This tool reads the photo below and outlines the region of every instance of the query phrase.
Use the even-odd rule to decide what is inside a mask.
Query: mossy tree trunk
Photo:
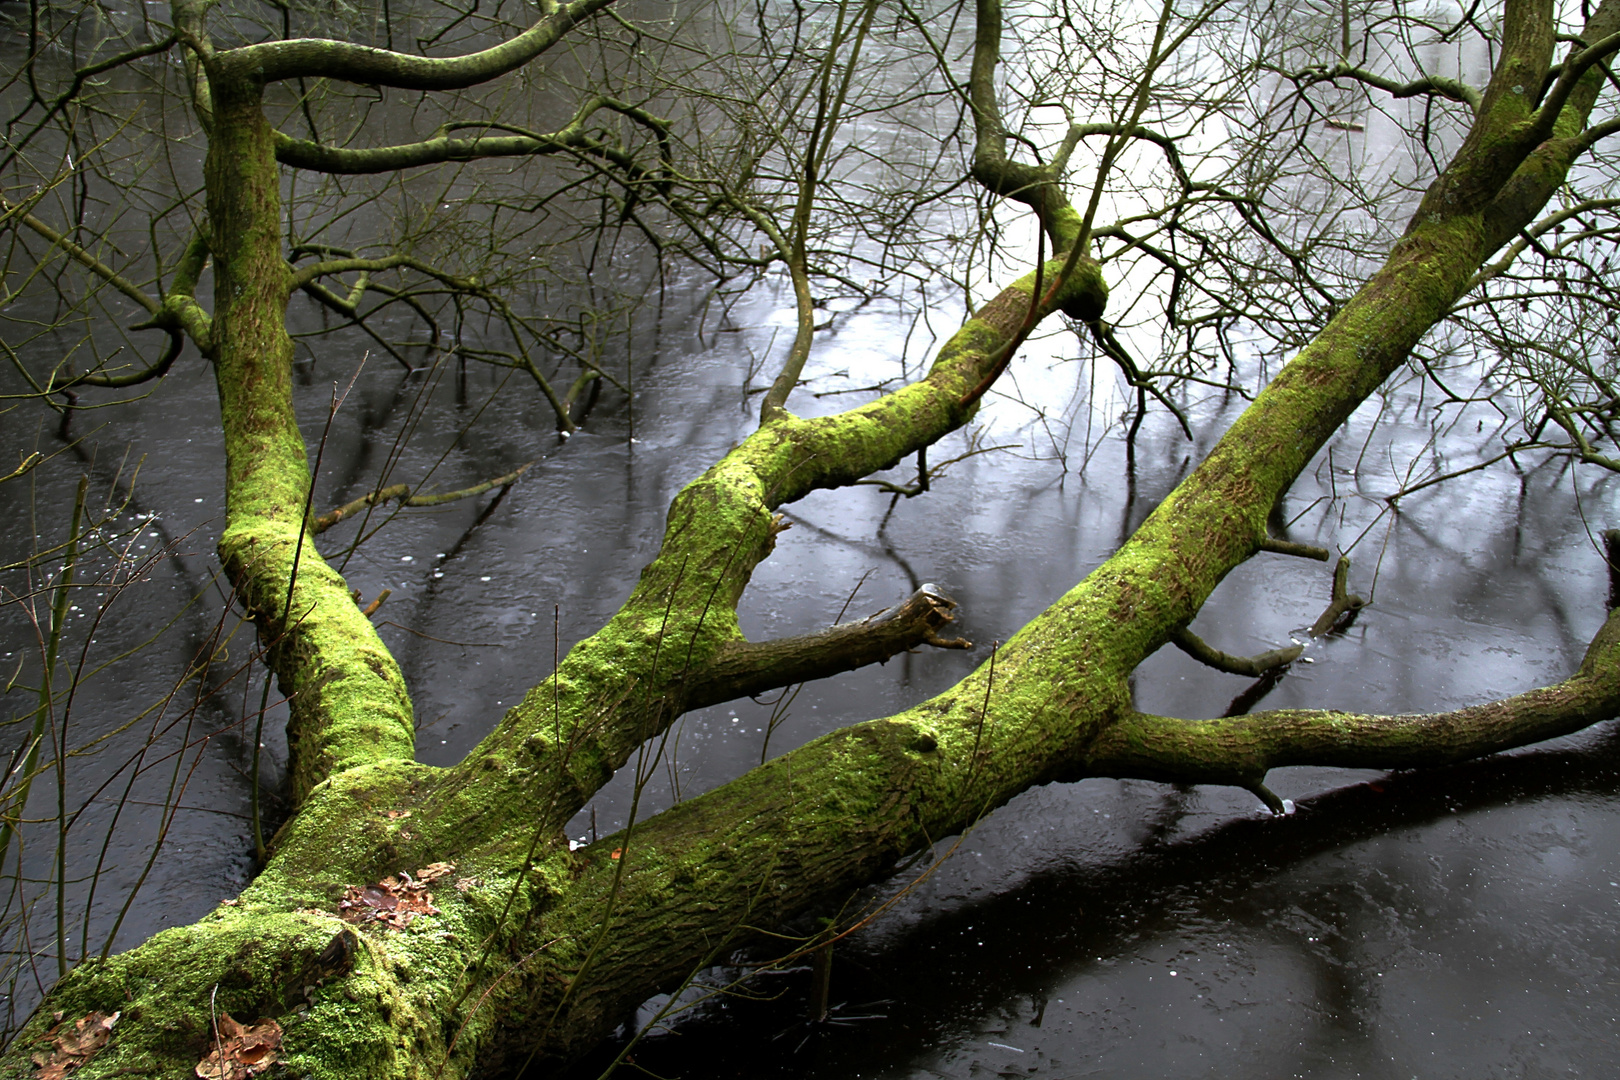
[[[662,547],[622,609],[525,697],[463,763],[440,770],[412,762],[410,704],[397,668],[337,576],[307,544],[309,464],[292,412],[285,310],[291,277],[280,249],[275,140],[260,104],[264,76],[344,76],[423,88],[455,82],[442,70],[291,42],[203,56],[212,108],[207,180],[217,280],[213,347],[227,447],[228,524],[219,552],[295,700],[293,774],[302,806],[276,839],[274,858],[236,902],[108,961],[87,963],[66,977],[3,1062],[17,1076],[51,1013],[124,1012],[111,1045],[75,1075],[188,1075],[210,1046],[214,1014],[279,1019],[292,1073],[323,1078],[471,1076],[532,1057],[566,1062],[604,1038],[636,1004],[800,914],[835,904],[909,854],[958,831],[1032,785],[1099,775],[1240,784],[1262,791],[1266,769],[1282,764],[1420,765],[1445,762],[1571,731],[1620,711],[1620,626],[1611,621],[1566,683],[1445,715],[1374,717],[1300,710],[1220,721],[1186,721],[1135,714],[1126,682],[1133,669],[1189,623],[1226,574],[1262,549],[1267,513],[1350,413],[1389,376],[1459,296],[1480,264],[1540,208],[1590,141],[1587,125],[1600,71],[1571,65],[1541,101],[1514,88],[1552,63],[1552,6],[1545,0],[1508,0],[1504,46],[1472,132],[1385,263],[1314,341],[1275,378],[1200,465],[1109,560],[999,649],[993,665],[910,710],[832,733],[587,849],[571,853],[561,828],[595,791],[688,708],[844,670],[941,637],[950,602],[927,590],[873,623],[779,643],[747,643],[737,627],[736,604],[779,529],[776,509],[815,490],[850,484],[939,439],[972,417],[979,389],[1032,320],[1060,309],[1084,321],[1101,315],[1107,292],[1094,262],[1061,259],[1009,286],[949,340],[924,378],[868,405],[818,420],[779,412],[674,498]],[[404,931],[342,922],[337,906],[349,888],[439,862],[457,867],[434,891],[437,911]],[[1035,201],[1056,247],[1075,242],[1077,216],[1043,173]],[[978,95],[982,179],[994,186],[998,167],[989,97]],[[1620,0],[1607,0],[1587,23],[1587,42],[1620,30]],[[984,31],[975,81],[995,74]],[[481,78],[513,58],[469,69]]]

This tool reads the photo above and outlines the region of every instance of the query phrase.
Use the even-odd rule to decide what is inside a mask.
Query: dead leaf
[[[275,1062],[282,1040],[282,1029],[274,1019],[263,1019],[250,1027],[244,1026],[227,1014],[220,1014],[215,1031],[215,1042],[209,1053],[195,1068],[195,1075],[203,1080],[241,1080],[264,1073]]]
[[[53,1046],[50,1053],[39,1052],[31,1055],[37,1070],[35,1080],[62,1080],[73,1070],[84,1064],[109,1042],[113,1028],[122,1013],[105,1014],[98,1011],[93,1011],[75,1021],[71,1029],[64,1030],[65,1026],[60,1020],[61,1013],[54,1014],[58,1023],[45,1034]]]
[[[387,812],[387,816],[390,820],[394,820],[411,817],[412,811],[407,810],[405,811],[391,810]]]
[[[455,864],[446,862],[437,862],[417,871],[415,876],[403,872],[368,886],[350,886],[338,906],[341,917],[354,924],[379,923],[398,929],[405,929],[417,915],[437,914],[428,886],[454,872]]]

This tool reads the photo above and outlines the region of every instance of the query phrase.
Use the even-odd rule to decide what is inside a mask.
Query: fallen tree
[[[1034,785],[1103,775],[1245,786],[1269,801],[1265,772],[1284,763],[1411,767],[1449,762],[1577,730],[1620,711],[1620,621],[1611,617],[1569,680],[1499,701],[1438,715],[1368,716],[1297,710],[1199,722],[1136,713],[1126,679],[1149,654],[1177,639],[1224,577],[1247,559],[1291,557],[1267,536],[1268,514],[1324,444],[1469,289],[1489,258],[1533,222],[1578,158],[1618,124],[1590,122],[1607,57],[1620,43],[1620,3],[1603,3],[1558,63],[1552,5],[1544,0],[1506,0],[1499,55],[1464,140],[1381,265],[1118,551],[948,692],[896,714],[836,731],[586,848],[572,851],[562,828],[596,791],[688,709],[847,670],[944,637],[951,601],[928,589],[874,620],[782,642],[747,642],[737,626],[736,605],[781,528],[777,510],[814,491],[854,484],[959,429],[1031,330],[1054,312],[1098,326],[1109,294],[1091,250],[1092,218],[1064,198],[1062,166],[1013,165],[993,93],[1002,18],[995,0],[980,0],[972,86],[976,179],[1035,210],[1054,257],[1001,291],[943,345],[925,377],[848,412],[805,420],[785,409],[795,370],[767,398],[759,428],[674,498],[661,548],[616,616],[567,655],[462,763],[444,770],[414,763],[410,698],[390,654],[313,542],[309,454],[292,411],[287,299],[317,273],[293,271],[281,246],[279,157],[288,153],[264,116],[263,93],[273,80],[337,78],[429,91],[490,79],[537,56],[606,0],[554,6],[525,34],[473,56],[441,61],[327,42],[282,41],[215,50],[204,31],[205,5],[177,4],[176,37],[192,51],[209,131],[206,244],[153,311],[214,361],[226,437],[228,521],[218,554],[292,704],[290,770],[297,807],[252,886],[201,921],[69,973],[5,1054],[8,1074],[29,1076],[56,1023],[120,1013],[110,1038],[73,1075],[187,1075],[210,1057],[223,1072],[278,1061],[302,1077],[477,1076],[534,1060],[566,1063],[607,1036],[636,1005],[740,948],[781,942],[773,933],[798,914],[823,910]],[[205,316],[190,296],[205,256],[214,264],[214,310]]]

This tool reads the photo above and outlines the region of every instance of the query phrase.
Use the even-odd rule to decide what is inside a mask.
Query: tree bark
[[[373,761],[411,758],[415,752],[411,701],[395,660],[351,599],[347,585],[315,550],[310,512],[311,467],[292,406],[292,343],[284,325],[292,277],[281,249],[281,201],[272,130],[263,112],[260,86],[209,67],[214,128],[204,169],[215,272],[214,360],[226,454],[226,525],[218,545],[219,557],[240,602],[253,618],[290,707],[288,735],[292,792],[297,801],[329,775]]]

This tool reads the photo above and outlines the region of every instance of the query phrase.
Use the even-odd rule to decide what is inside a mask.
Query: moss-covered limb
[[[1485,244],[1492,253],[1522,231],[1563,183],[1569,168],[1592,145],[1592,135],[1600,132],[1587,130],[1592,108],[1604,84],[1600,71],[1588,70],[1573,84],[1556,113],[1551,113],[1550,102],[1543,105],[1537,123],[1546,128],[1546,135],[1484,208]],[[1610,38],[1620,30],[1620,1],[1606,0],[1589,18],[1582,34],[1589,40]]]
[[[1542,138],[1535,133],[1533,122],[1537,95],[1554,50],[1554,25],[1552,0],[1506,0],[1503,6],[1501,51],[1463,146],[1425,194],[1408,227],[1409,231],[1421,222],[1444,220],[1452,215],[1474,215],[1494,197],[1525,156]]]
[[[1252,787],[1272,768],[1294,765],[1382,768],[1411,768],[1442,765],[1568,734],[1620,714],[1620,611],[1614,611],[1596,636],[1576,674],[1563,682],[1515,696],[1444,713],[1379,716],[1315,710],[1278,710],[1214,720],[1189,720],[1134,714],[1107,728],[1087,751],[1088,768],[1093,774],[1183,782],[1220,783]]]
[[[507,807],[507,836],[484,850],[465,843],[454,820],[433,815],[428,798],[445,779],[444,770],[396,761],[352,768],[317,787],[285,830],[270,865],[240,896],[193,925],[164,932],[125,954],[81,965],[52,990],[51,1000],[0,1058],[0,1077],[33,1077],[29,1056],[58,1008],[77,1016],[93,1010],[124,1013],[111,1045],[75,1074],[85,1080],[106,1076],[187,1077],[209,1048],[211,1015],[227,1012],[240,1021],[274,1018],[286,1029],[282,1057],[295,1075],[320,1080],[456,1078],[478,1074],[485,1047],[498,1040],[498,1029],[523,1019],[489,1008],[493,993],[536,972],[550,981],[579,964],[594,924],[571,926],[554,951],[515,952],[525,927],[571,882],[578,859],[549,835],[522,872],[532,832],[511,825],[520,812]],[[451,860],[457,867],[430,890],[435,913],[420,916],[403,931],[374,922],[351,926],[338,917],[348,890],[438,863]]]
[[[1172,494],[1117,554],[997,652],[995,673],[983,668],[939,700],[897,718],[837,734],[785,757],[700,804],[714,809],[714,833],[749,838],[750,857],[729,863],[716,852],[662,860],[663,870],[644,879],[649,894],[665,897],[631,909],[643,914],[693,884],[695,868],[740,867],[761,875],[784,850],[851,887],[892,854],[952,831],[1030,784],[1085,772],[1082,754],[1103,729],[1129,712],[1124,679],[1180,625],[1185,625],[1228,571],[1258,550],[1271,506],[1336,429],[1449,307],[1483,256],[1478,219],[1456,219],[1419,226],[1320,337],[1268,386],[1198,470]],[[1023,320],[1034,284],[1032,276],[988,307],[945,347],[928,379],[848,414],[810,421],[793,419],[764,427],[681,495],[672,509],[665,549],[642,582],[663,587],[675,618],[691,618],[674,594],[675,568],[720,563],[726,536],[765,535],[770,508],[814,488],[846,483],[909,452],[918,435],[957,422],[956,397]],[[686,951],[666,941],[656,964],[618,951],[637,947],[632,933],[611,935],[612,955],[599,960],[601,989],[569,998],[570,1018],[551,1036],[556,1054],[597,1036],[621,1006],[701,962],[702,934],[685,934]],[[616,769],[629,754],[636,724],[669,722],[680,704],[672,693],[665,714],[650,710],[612,725],[592,761]],[[488,748],[492,760],[516,760],[517,735],[543,739],[551,702],[539,693]],[[864,812],[846,814],[847,806],[887,798],[912,808],[914,826],[864,832]],[[751,877],[733,881],[710,926],[735,928],[762,895]],[[922,772],[904,751],[912,742],[938,750],[956,769]],[[746,576],[737,575],[709,609],[727,615]],[[769,785],[778,776],[811,777],[813,782],[785,796]],[[669,820],[661,817],[635,843],[654,852]],[[697,842],[676,823],[667,841],[680,851]],[[616,658],[625,655],[606,633],[588,643]],[[762,539],[751,541],[743,567],[764,554]],[[784,896],[805,883],[782,878]],[[640,619],[661,609],[643,600]],[[603,700],[603,723],[614,706]]]
[[[706,670],[724,648],[742,643],[734,610],[754,568],[771,551],[778,528],[771,511],[814,490],[851,484],[933,443],[970,419],[975,411],[960,400],[994,365],[1002,345],[1020,328],[1030,308],[1037,275],[1031,272],[986,305],[943,346],[926,377],[872,403],[833,416],[807,419],[788,415],[761,428],[677,495],[671,505],[663,544],[626,603],[604,628],[570,650],[555,677],[533,688],[459,768],[460,787],[512,784],[512,797],[532,797],[534,777],[545,775],[547,811],[566,819],[648,739],[656,736],[684,711],[687,688],[704,683]],[[1063,289],[1036,305],[1041,314],[1078,305],[1100,310],[1107,294],[1095,263],[1082,261]]]
[[[277,143],[278,160],[291,167],[330,174],[349,175],[376,174],[446,162],[499,157],[535,157],[573,151],[600,157],[623,169],[637,168],[633,157],[585,135],[581,130],[566,130],[557,134],[482,136],[471,138],[436,137],[413,143],[384,147],[356,148],[335,148],[278,134]]]
[[[1425,333],[1446,314],[1491,249],[1495,234],[1486,228],[1483,207],[1472,214],[1449,214],[1416,221],[1378,270],[1321,333],[1273,380],[1234,424],[1198,469],[1157,508],[1105,570],[1115,565],[1138,584],[1130,609],[1137,629],[1154,626],[1158,645],[1173,626],[1186,625],[1220,577],[1263,544],[1266,512],[1356,407],[1402,362]],[[1541,191],[1552,192],[1551,179],[1565,175],[1565,167],[1538,151],[1525,151],[1519,170],[1502,181],[1509,188],[1530,173]],[[1482,147],[1476,138],[1459,151],[1459,163],[1469,156],[1504,151]],[[1517,206],[1517,228],[1526,224],[1540,208],[1527,200]],[[1448,181],[1442,177],[1431,191],[1443,189]],[[1491,127],[1484,117],[1475,128]]]
[[[858,622],[834,626],[817,633],[759,642],[734,642],[723,645],[705,667],[687,682],[684,705],[691,710],[866,666],[923,645],[945,648],[970,648],[970,643],[960,638],[942,638],[939,633],[955,619],[950,612],[958,605],[932,584],[925,584],[902,602]]]
[[[995,669],[982,668],[945,695],[898,717],[835,733],[649,822],[635,835],[602,846],[623,846],[628,860],[617,901],[627,929],[607,935],[591,970],[576,976],[545,1051],[563,1057],[606,1031],[645,991],[668,987],[689,972],[718,937],[780,918],[803,897],[828,897],[868,879],[893,857],[955,830],[1031,783],[1086,774],[1100,736],[1131,715],[1124,686],[1128,673],[1192,617],[1224,575],[1260,548],[1269,509],[1323,444],[1448,309],[1486,254],[1478,213],[1420,222],[1393,250],[1385,264],[1321,335],[1266,388],[1197,470],[1172,493],[1117,554],[1012,639],[997,655]],[[562,904],[601,903],[615,870],[603,864],[590,870]],[[1557,724],[1589,722],[1613,707],[1607,692],[1590,694],[1581,716],[1561,708]],[[1525,742],[1555,728],[1523,722],[1501,738]],[[765,448],[754,442],[716,468],[728,468],[745,452],[758,457]],[[688,896],[707,897],[705,913],[685,903]],[[628,926],[660,927],[645,941]],[[681,916],[666,924],[659,913],[671,907]]]
[[[557,1012],[555,1023],[531,1029],[545,1035],[539,1054],[566,1061],[602,1038],[651,992],[672,989],[721,950],[759,944],[787,955],[795,946],[768,933],[796,914],[840,905],[856,886],[884,875],[900,857],[965,828],[1021,789],[1059,776],[1072,764],[1063,746],[1102,713],[1126,706],[1122,686],[1112,693],[1097,680],[1088,680],[1094,693],[1076,708],[1057,704],[1069,694],[1023,680],[1005,694],[998,687],[987,699],[970,685],[899,715],[836,732],[768,763],[729,785],[664,812],[636,829],[591,846],[591,861],[533,931],[537,943],[583,925],[602,927],[594,956],[564,984],[538,982],[522,989],[540,1017]],[[1077,645],[1048,654],[1046,662],[1074,664],[1084,648]],[[612,920],[601,924],[611,900]]]
[[[548,5],[549,10],[525,31],[496,46],[459,57],[433,58],[325,39],[299,39],[267,42],[218,53],[212,60],[221,75],[264,83],[299,78],[327,78],[420,91],[464,89],[485,82],[525,65],[561,41],[571,29],[609,5],[613,0],[576,0]]]
[[[1603,79],[1598,65],[1566,65],[1569,74],[1538,107],[1538,97],[1554,50],[1554,23],[1551,0],[1510,0],[1504,6],[1501,53],[1468,137],[1441,177],[1428,189],[1409,227],[1459,214],[1473,215],[1509,193],[1509,203],[1493,215],[1493,251],[1528,222],[1506,228],[1527,203],[1537,210],[1551,193],[1512,195],[1512,189],[1534,179],[1539,170],[1525,169],[1527,155],[1546,141],[1573,138],[1584,128]],[[1620,27],[1620,3],[1608,0],[1590,14],[1581,36],[1587,42],[1605,41],[1610,49]],[[1580,145],[1562,155],[1555,152],[1543,173],[1563,174],[1572,155],[1586,148]],[[1585,50],[1578,44],[1571,47],[1571,60]]]
[[[272,135],[256,87],[215,78],[211,83],[215,114],[205,171],[216,279],[215,366],[226,454],[226,523],[218,545],[220,559],[241,601],[254,619],[291,708],[288,729],[293,794],[300,798],[326,775],[365,762],[412,756],[415,740],[410,701],[395,661],[351,599],[344,581],[315,551],[306,522],[311,477],[305,447],[292,407],[292,345],[284,324],[291,279],[280,245],[280,192]]]
[[[447,1076],[541,1046],[565,1058],[597,1039],[647,994],[682,979],[723,944],[741,943],[796,912],[830,901],[1032,785],[1087,773],[1108,730],[1133,723],[1125,678],[1191,616],[1227,572],[1258,549],[1274,499],[1455,298],[1487,250],[1479,214],[1421,221],[1341,315],[1259,397],[1212,453],[1120,551],[950,692],[895,717],[834,733],[592,850],[584,861],[558,848],[557,826],[647,738],[665,730],[708,665],[739,641],[733,606],[773,539],[772,508],[814,489],[852,482],[938,438],[972,414],[960,404],[1030,309],[1033,275],[990,305],[945,347],[925,381],[835,418],[773,420],[676,497],[662,551],[609,627],[574,648],[554,679],[537,687],[463,765],[441,772],[395,760],[350,767],[316,788],[279,840],[276,859],[239,903],[255,920],[222,917],[71,976],[48,1008],[119,1007],[142,995],[144,1024],[122,1030],[102,1072],[136,1064],[173,1024],[192,1030],[212,986],[262,995],[233,1002],[243,1012],[284,1007],[285,972],[319,943],[325,916],[299,916],[298,908],[329,909],[336,889],[447,856],[491,885],[452,897],[419,931],[362,937],[360,953],[402,951],[381,991],[319,998],[321,1029],[302,1029],[288,1051],[300,1072],[322,1077],[426,1074],[457,1043]],[[278,329],[289,279],[277,248],[273,142],[252,95],[219,79],[208,188],[220,276],[220,395],[227,418],[234,568],[280,649],[308,620],[338,607],[275,596],[302,528],[309,472],[285,391],[285,339]],[[321,628],[308,655],[286,654],[296,671],[319,670],[320,653],[343,628]],[[251,931],[275,966],[242,969],[237,949]],[[183,966],[172,996],[154,996],[146,980]],[[369,676],[357,658],[334,692],[362,691]],[[189,1051],[176,1045],[153,1073],[183,1073]],[[1607,645],[1582,669],[1586,680],[1613,663]],[[220,215],[255,202],[261,217],[238,218]],[[464,967],[489,942],[486,964]],[[1547,729],[1521,724],[1516,740]],[[19,1048],[8,1061],[26,1073]]]
[[[53,1007],[76,1018],[94,1010],[122,1013],[112,1042],[74,1075],[87,1080],[107,1076],[166,1078],[191,1076],[212,1042],[213,1018],[225,1014],[251,1023],[262,1017],[277,1018],[285,1029],[285,1058],[306,1066],[299,1050],[306,1046],[339,1067],[311,1070],[320,1077],[353,1076],[381,1077],[407,1075],[395,1062],[405,1053],[388,1015],[409,999],[409,985],[401,985],[385,951],[361,946],[353,971],[314,990],[315,1006],[297,1014],[294,1006],[306,1002],[304,988],[318,982],[319,956],[347,926],[336,918],[243,907],[221,909],[195,925],[163,931],[139,949],[99,962],[87,962],[68,975],[53,992]],[[0,1064],[0,1075],[16,1080],[35,1075],[26,1053],[49,1044],[43,1037],[51,1019],[41,1014],[22,1031]]]

